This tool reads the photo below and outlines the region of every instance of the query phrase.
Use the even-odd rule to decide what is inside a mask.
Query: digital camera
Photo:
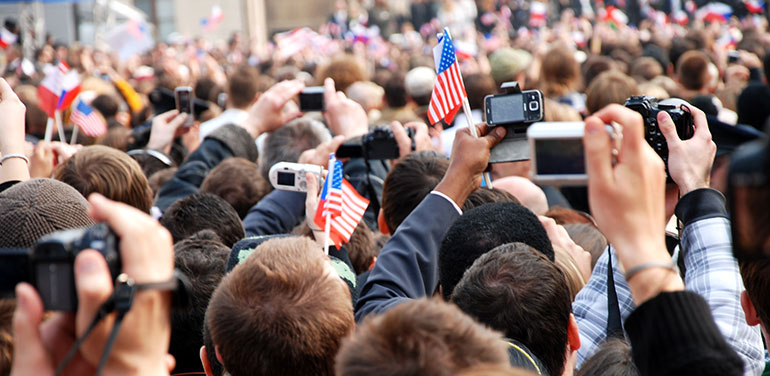
[[[507,87],[513,85],[515,89],[503,94],[485,96],[484,109],[487,124],[491,127],[500,126],[506,127],[506,134],[503,140],[491,150],[489,163],[496,163],[516,161],[529,159],[529,152],[526,137],[527,128],[533,123],[544,120],[544,96],[539,90],[519,91],[517,83],[504,83],[502,88],[508,90]]]
[[[369,133],[361,137],[356,137],[341,145],[338,149],[336,153],[337,158],[363,158],[370,160],[399,159],[400,155],[399,147],[390,128],[386,126],[381,126],[374,129]],[[406,131],[411,141],[411,149],[415,150],[414,137],[414,131],[406,127]]]
[[[16,284],[20,282],[27,282],[33,285],[40,295],[44,305],[45,310],[75,312],[78,304],[74,275],[74,262],[76,257],[82,250],[93,249],[101,253],[105,258],[113,280],[120,274],[122,264],[118,249],[119,237],[105,224],[100,224],[91,227],[59,231],[41,237],[32,249],[0,249],[0,297],[9,297],[13,295]]]
[[[644,121],[644,135],[645,139],[652,148],[664,161],[669,182],[671,181],[668,169],[668,158],[669,152],[666,140],[659,127],[657,120],[657,116],[659,112],[664,111],[669,114],[674,123],[678,135],[681,140],[690,139],[694,133],[694,123],[692,114],[689,108],[683,104],[670,104],[664,102],[673,101],[670,99],[665,101],[659,102],[656,98],[647,96],[634,96],[627,99],[624,106],[641,114]]]

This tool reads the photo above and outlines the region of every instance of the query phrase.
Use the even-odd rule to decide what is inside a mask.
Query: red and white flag
[[[17,35],[12,32],[4,27],[0,27],[0,49],[5,49],[16,42],[18,38]]]
[[[443,35],[440,35],[438,45],[433,49],[435,65],[437,68],[437,75],[434,86],[428,111],[428,118],[431,124],[435,124],[443,119],[448,123],[452,122],[456,113],[462,106],[463,99],[467,97],[456,56],[455,48],[450,37],[447,29],[445,27]]]
[[[327,217],[331,219],[329,238],[339,249],[343,243],[349,242],[350,237],[361,220],[369,204],[369,200],[361,196],[350,183],[345,180],[342,175],[342,162],[332,159],[333,168],[330,169],[329,174],[323,188],[314,219],[315,223],[321,228],[325,228]]]
[[[50,67],[45,77],[38,86],[37,90],[40,108],[47,113],[49,117],[54,117],[56,110],[68,107],[74,100],[80,92],[80,77],[78,72],[74,70],[70,70],[66,63],[61,62],[55,67]]]
[[[105,133],[107,129],[105,123],[96,111],[89,105],[82,101],[82,98],[73,109],[70,115],[70,121],[77,126],[88,136],[93,137],[97,137]]]

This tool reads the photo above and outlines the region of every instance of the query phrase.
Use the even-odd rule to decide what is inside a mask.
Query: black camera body
[[[693,117],[688,107],[684,105],[679,106],[659,103],[656,98],[647,96],[634,96],[627,99],[624,106],[641,114],[644,121],[644,133],[645,139],[653,149],[663,160],[666,166],[666,171],[669,181],[671,181],[668,169],[668,158],[669,152],[666,140],[659,127],[657,120],[657,116],[659,112],[664,111],[669,114],[674,123],[678,135],[680,139],[684,140],[692,138],[694,131],[694,122]]]
[[[400,155],[399,147],[390,128],[386,126],[375,127],[370,133],[363,136],[353,138],[339,147],[336,153],[336,158],[364,158],[368,160],[375,160],[398,159]],[[414,131],[409,128],[405,128],[407,134],[412,141],[412,150],[415,150],[414,137]]]
[[[41,237],[31,250],[24,249],[6,250],[0,251],[0,296],[12,296],[16,284],[20,282],[29,282],[36,288],[43,302],[45,310],[75,312],[78,304],[74,275],[74,262],[77,255],[84,249],[93,249],[103,254],[114,281],[121,272],[122,264],[118,248],[119,238],[105,223],[90,227],[59,231]]]

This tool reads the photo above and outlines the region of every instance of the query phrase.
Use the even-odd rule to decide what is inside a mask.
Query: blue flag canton
[[[336,160],[332,174],[332,178],[331,187],[333,189],[341,190],[342,186],[342,181],[343,175],[342,170],[342,161]]]
[[[328,176],[324,184],[321,194],[320,200],[326,200],[329,194],[329,190],[335,189],[340,191],[342,187],[342,162],[338,160],[335,160],[334,166],[330,172],[330,176]]]
[[[77,110],[86,116],[90,115],[93,109],[88,105],[81,101],[82,102],[79,102],[77,106]]]
[[[448,69],[451,65],[455,63],[456,59],[455,52],[455,48],[450,37],[449,37],[445,31],[443,38],[443,45],[440,64],[439,69],[439,74],[444,71]]]

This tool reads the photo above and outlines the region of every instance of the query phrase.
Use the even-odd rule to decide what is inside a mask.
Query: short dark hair
[[[770,328],[770,260],[762,259],[752,260],[741,261],[740,266],[740,271],[746,291],[759,317],[761,322],[766,328]]]
[[[470,194],[462,206],[462,211],[464,212],[472,209],[476,207],[491,203],[496,203],[509,202],[519,204],[521,203],[516,197],[509,193],[500,189],[483,187],[479,187]]]
[[[587,359],[578,371],[576,376],[639,376],[640,373],[633,361],[630,345],[624,340],[615,338],[609,340],[601,345],[595,354]]]
[[[233,376],[264,374],[305,375],[334,375],[334,359],[344,337],[355,328],[350,292],[343,282],[327,270],[332,267],[315,242],[306,237],[294,237],[268,240],[257,247],[248,257],[223,279],[213,295],[207,311],[207,325],[214,343],[222,358],[225,369]]]
[[[175,243],[205,229],[213,230],[225,246],[230,247],[245,236],[245,230],[235,209],[226,201],[220,197],[209,193],[198,193],[186,197],[175,202],[164,211],[160,222],[171,233]]]
[[[225,273],[225,264],[231,250],[220,242],[216,234],[210,230],[204,230],[186,239],[176,243],[174,249],[175,265],[188,279],[190,283],[188,294],[192,303],[188,309],[173,310],[171,320],[171,338],[169,352],[176,360],[175,373],[202,371],[199,353],[200,347],[204,344],[202,331],[206,309],[212,294]]]
[[[542,253],[523,243],[508,243],[495,248],[478,258],[468,270],[452,292],[452,301],[462,310],[492,328],[503,332],[508,338],[519,341],[529,348],[544,364],[550,375],[561,375],[564,367],[571,310],[571,300],[564,275],[553,262],[545,257]]]
[[[259,74],[255,68],[245,65],[240,65],[228,78],[227,88],[228,100],[234,107],[243,109],[247,107],[252,103],[256,96],[258,91],[258,84]]]
[[[384,88],[386,104],[391,108],[398,108],[406,106],[407,102],[406,85],[405,87],[404,75],[396,73],[392,75],[385,83]]]
[[[354,376],[383,375],[423,375],[434,376],[453,374],[470,367],[482,364],[508,365],[507,346],[500,334],[482,326],[453,306],[436,299],[423,298],[402,303],[380,315],[367,317],[351,338],[345,341],[337,356],[337,375]]]
[[[448,159],[441,154],[431,151],[424,151],[410,154],[398,162],[390,171],[384,181],[383,185],[381,205],[384,218],[390,232],[394,234],[398,227],[406,218],[435,187],[443,177],[449,165]]]
[[[119,110],[120,104],[117,98],[111,95],[107,94],[99,94],[91,103],[92,107],[96,109],[106,120],[110,120],[116,116]]]
[[[246,159],[237,157],[226,159],[208,173],[201,186],[200,192],[205,193],[211,193],[221,197],[231,204],[238,214],[241,219],[244,219],[249,210],[270,191],[269,184],[259,172],[257,164]]]
[[[475,73],[476,74],[471,74],[465,77],[465,84],[469,102],[471,109],[475,109],[482,110],[484,107],[484,99],[487,95],[491,95],[498,92],[497,86],[493,78],[489,74]]]
[[[492,249],[503,244],[515,242],[522,242],[531,246],[542,253],[550,260],[554,261],[554,252],[550,241],[545,230],[536,215],[522,205],[515,203],[490,203],[467,211],[451,226],[441,244],[439,254],[439,280],[444,298],[448,300],[453,290],[465,272],[477,258]]]
[[[373,264],[373,260],[379,253],[380,248],[376,246],[373,232],[364,221],[359,222],[351,236],[347,246],[349,257],[354,270],[357,275],[368,271]]]
[[[708,84],[708,68],[710,61],[708,57],[701,51],[693,50],[695,51],[688,51],[681,56],[677,64],[677,76],[679,79],[681,85],[688,90],[700,90]]]
[[[267,137],[264,144],[259,165],[261,173],[265,180],[269,182],[269,170],[275,163],[282,162],[297,162],[302,152],[306,150],[314,148],[331,138],[328,131],[321,123],[306,117],[303,117],[289,122],[284,126],[270,133]]]

